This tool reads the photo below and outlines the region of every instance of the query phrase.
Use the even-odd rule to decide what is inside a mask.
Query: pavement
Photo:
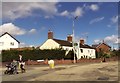
[[[26,73],[21,73],[13,75],[4,75],[3,73],[5,69],[6,68],[0,68],[0,71],[2,71],[1,75],[2,77],[2,81],[102,81],[100,80],[105,81],[118,81],[118,62],[116,61],[110,61],[112,62],[98,63],[81,63],[65,65],[55,65],[55,68],[54,69],[50,69],[48,65],[41,66],[41,65],[26,66],[26,71],[27,69]],[[20,70],[19,71],[20,73]]]

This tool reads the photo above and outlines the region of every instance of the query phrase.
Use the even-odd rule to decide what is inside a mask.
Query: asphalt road
[[[2,75],[2,81],[69,81],[67,80],[72,81],[97,81],[101,80],[106,81],[117,81],[118,79],[118,62],[116,61],[112,61],[114,62],[97,63],[83,63],[67,65],[56,65],[54,69],[50,69],[49,66],[45,65],[47,66],[26,66],[26,71],[27,69],[26,73],[21,73],[13,75],[4,75],[3,73],[5,69],[6,68],[2,68],[2,72],[1,77]]]

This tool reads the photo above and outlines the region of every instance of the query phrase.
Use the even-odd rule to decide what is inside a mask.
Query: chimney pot
[[[69,34],[67,37],[67,41],[72,42],[72,35]]]
[[[49,30],[48,33],[48,39],[53,39],[53,32]]]
[[[84,39],[80,39],[80,44],[84,45]]]

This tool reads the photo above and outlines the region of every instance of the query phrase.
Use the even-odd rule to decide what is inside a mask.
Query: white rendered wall
[[[52,39],[48,39],[47,41],[40,46],[40,49],[43,49],[41,50],[46,49],[55,49],[60,48],[60,45],[53,40]]]
[[[82,55],[83,59],[85,55],[85,58],[87,55],[87,58],[96,58],[96,56],[95,49],[83,48],[79,48],[79,52],[77,49],[76,55],[77,53],[77,58],[80,59]],[[82,53],[80,49],[84,50],[83,51]]]
[[[61,47],[65,50],[72,50],[74,48],[72,47],[67,46],[63,46]]]
[[[9,35],[7,34],[6,34],[1,37],[0,38],[0,50],[9,50],[11,48],[18,48],[19,47],[19,43]],[[13,45],[11,45],[11,42],[15,44]],[[3,44],[2,45],[2,43],[3,43]]]

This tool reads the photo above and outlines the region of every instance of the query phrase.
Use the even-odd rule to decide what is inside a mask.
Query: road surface
[[[101,80],[106,81],[118,81],[118,62],[116,61],[110,61],[112,62],[98,63],[81,63],[66,65],[56,65],[54,69],[50,69],[49,66],[45,65],[47,66],[26,66],[27,71],[25,72],[27,73],[21,73],[13,75],[4,75],[3,72],[5,69],[6,68],[2,68],[0,71],[2,71],[2,81],[97,81]]]

